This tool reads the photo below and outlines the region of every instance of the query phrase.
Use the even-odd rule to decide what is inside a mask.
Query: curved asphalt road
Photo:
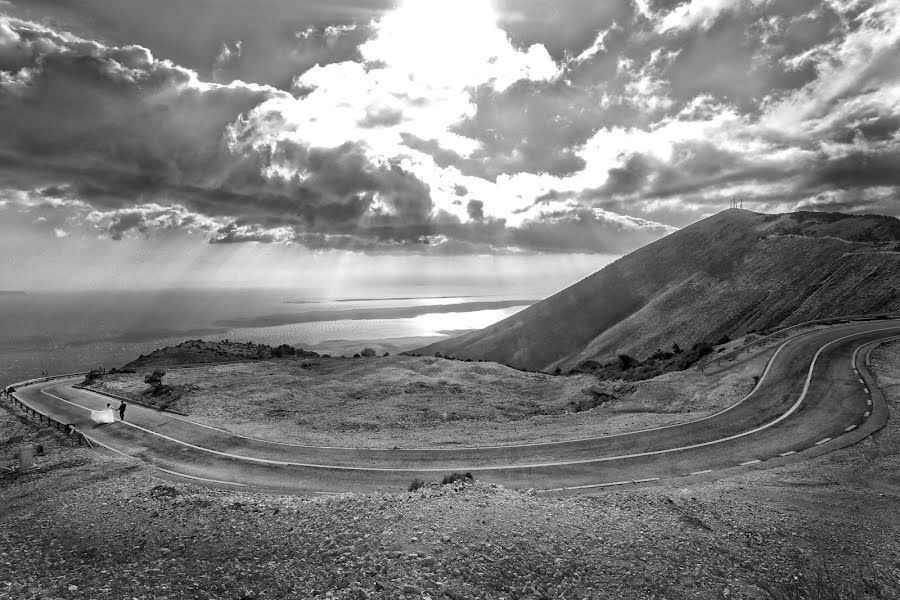
[[[739,403],[710,417],[680,425],[568,442],[472,448],[402,449],[329,448],[276,443],[242,437],[181,418],[130,404],[126,421],[98,427],[88,419],[88,411],[104,408],[109,398],[70,386],[75,380],[59,380],[22,387],[15,394],[35,410],[78,427],[94,442],[124,454],[140,457],[170,473],[192,478],[292,492],[397,491],[405,488],[414,477],[432,481],[452,471],[471,471],[478,479],[498,482],[509,487],[542,489],[558,493],[587,491],[611,485],[688,476],[714,476],[734,467],[755,468],[794,459],[794,453],[835,449],[854,442],[883,425],[886,414],[874,413],[870,392],[857,370],[866,352],[856,352],[880,340],[900,336],[900,319],[843,324],[790,338],[778,348],[756,388]]]

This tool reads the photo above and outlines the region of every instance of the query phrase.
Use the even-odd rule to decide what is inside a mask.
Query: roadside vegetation
[[[677,342],[673,342],[671,349],[667,351],[658,349],[651,355],[642,361],[628,354],[619,354],[615,360],[603,363],[593,360],[589,360],[582,363],[569,374],[582,373],[590,374],[602,380],[644,381],[666,373],[685,370],[695,365],[703,358],[713,353],[717,346],[721,346],[731,341],[729,337],[723,336],[714,343],[710,342],[702,342],[694,345],[691,349],[686,351],[681,348]]]

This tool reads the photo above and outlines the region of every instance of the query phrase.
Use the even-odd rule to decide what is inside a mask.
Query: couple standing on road
[[[114,417],[113,410],[110,403],[107,403],[106,409],[99,411],[91,411],[90,417],[96,424],[108,424],[114,422]],[[118,411],[120,416],[120,420],[124,421],[124,416],[127,404],[125,402],[121,402],[118,408]]]

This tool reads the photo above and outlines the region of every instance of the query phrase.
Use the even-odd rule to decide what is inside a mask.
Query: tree
[[[102,378],[102,372],[98,369],[93,369],[86,375],[82,385],[91,385],[96,381]]]
[[[376,351],[370,347],[366,347],[360,353],[362,357],[372,357],[376,356]]]
[[[145,383],[151,386],[153,394],[160,394],[164,389],[162,382],[162,380],[166,373],[164,370],[157,368],[153,372],[146,375],[144,379]]]
[[[681,348],[680,347],[677,343],[678,342],[673,342],[673,354],[678,354],[682,352]]]

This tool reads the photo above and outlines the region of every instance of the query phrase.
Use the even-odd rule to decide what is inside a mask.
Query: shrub
[[[98,369],[93,369],[86,374],[82,384],[86,386],[94,383],[102,378],[102,372]]]
[[[650,358],[654,360],[663,361],[671,359],[675,355],[670,352],[666,352],[658,348]]]
[[[441,485],[446,485],[451,484],[462,481],[462,482],[467,483],[474,482],[474,477],[468,472],[464,474],[456,472],[452,473],[452,474],[444,476],[441,482]]]
[[[373,348],[367,347],[366,347],[360,353],[362,357],[372,357],[376,356],[376,352]]]
[[[144,382],[152,386],[157,386],[161,384],[163,378],[166,373],[167,372],[163,370],[158,368],[151,373],[147,374],[144,378]]]
[[[716,341],[715,345],[721,345],[726,344],[731,341],[731,338],[727,335],[723,335]]]
[[[144,382],[151,386],[151,393],[154,395],[159,395],[164,393],[170,388],[162,383],[162,380],[167,371],[158,368],[151,373],[147,374],[144,378]]]
[[[619,354],[618,357],[620,365],[621,370],[625,371],[630,369],[638,365],[640,363],[635,358],[629,355],[625,354]]]
[[[425,482],[423,480],[416,478],[409,484],[408,490],[409,492],[413,492],[425,486]]]
[[[272,349],[271,353],[274,357],[278,358],[282,358],[290,356],[294,356],[296,354],[296,350],[294,347],[287,344],[282,344],[277,347]]]

